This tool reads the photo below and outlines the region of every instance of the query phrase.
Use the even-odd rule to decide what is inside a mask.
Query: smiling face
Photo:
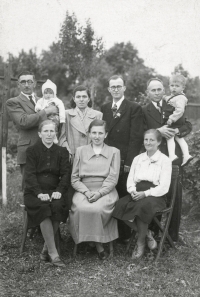
[[[177,80],[170,80],[170,85],[169,83],[170,90],[172,95],[176,95],[181,94],[184,90],[184,85],[182,84],[183,83]]]
[[[165,92],[164,87],[161,82],[160,82],[156,80],[152,80],[149,85],[147,89],[147,93],[148,97],[151,101],[158,102],[162,99]]]
[[[90,131],[89,134],[91,140],[93,144],[97,146],[101,146],[104,142],[105,137],[106,139],[107,133],[105,131],[105,127],[103,126],[93,126]]]
[[[36,85],[36,83],[34,79],[33,75],[21,75],[19,78],[18,82],[18,86],[21,92],[23,92],[25,94],[30,95],[32,94],[34,89]]]
[[[55,128],[55,124],[51,123],[53,124],[47,124],[42,127],[41,132],[38,132],[39,136],[41,139],[43,143],[46,147],[50,147],[53,143],[56,133]]]
[[[77,91],[75,94],[75,95],[74,99],[73,99],[76,105],[79,109],[84,110],[88,105],[88,101],[89,103],[90,99],[86,91],[85,90],[83,91]]]
[[[152,155],[157,151],[159,146],[161,142],[157,140],[157,138],[155,134],[153,133],[146,133],[144,137],[144,145],[148,155]]]
[[[109,85],[108,90],[115,101],[116,102],[120,100],[124,95],[124,93],[126,89],[126,86],[125,88],[124,83],[122,79],[120,78],[116,78],[118,79],[114,79],[109,81]]]

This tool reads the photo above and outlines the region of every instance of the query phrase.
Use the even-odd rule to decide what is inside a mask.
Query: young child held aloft
[[[183,75],[179,74],[175,74],[171,76],[169,84],[171,95],[166,97],[165,99],[168,104],[170,109],[163,112],[166,114],[170,114],[167,118],[167,125],[171,127],[172,128],[180,128],[185,122],[184,111],[185,113],[185,108],[187,104],[188,100],[183,92],[184,88],[185,90],[186,79]],[[184,138],[181,138],[176,135],[173,137],[167,140],[168,151],[169,153],[169,158],[173,161],[177,159],[178,158],[175,153],[175,140],[177,141],[182,151],[183,157],[183,161],[181,165],[182,166],[183,166],[189,163],[193,158],[189,153],[189,151],[187,143]]]
[[[48,79],[42,86],[42,91],[43,97],[37,101],[35,108],[35,111],[38,112],[41,110],[45,109],[48,106],[52,104],[58,107],[59,115],[59,116],[55,114],[56,115],[50,115],[48,118],[55,122],[57,125],[57,130],[60,130],[63,123],[65,123],[65,108],[63,102],[59,99],[57,97],[57,87],[52,81]],[[58,143],[58,141],[57,136],[54,141],[54,143]]]

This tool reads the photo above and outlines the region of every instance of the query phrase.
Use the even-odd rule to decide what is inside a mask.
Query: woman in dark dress
[[[162,139],[160,132],[154,129],[152,129],[145,132],[144,137],[144,144],[146,152],[141,154],[134,158],[127,181],[127,190],[130,194],[120,199],[116,204],[113,215],[117,219],[122,220],[137,232],[137,242],[134,250],[132,254],[132,259],[139,259],[143,256],[145,248],[145,241],[147,240],[148,247],[152,250],[157,247],[157,243],[153,237],[152,233],[148,228],[156,212],[165,208],[165,194],[168,192],[170,184],[172,167],[170,159],[165,155],[160,152],[158,148]]]
[[[27,156],[25,172],[25,183],[24,202],[27,210],[29,227],[34,227],[40,225],[41,230],[45,243],[39,258],[44,261],[50,261],[53,265],[61,267],[65,265],[59,257],[55,244],[54,236],[58,230],[60,222],[65,222],[68,216],[68,211],[66,205],[66,192],[69,186],[70,179],[69,160],[69,156],[68,151],[64,148],[60,147],[53,142],[56,134],[56,126],[51,120],[47,120],[40,123],[38,135],[41,139],[34,145],[27,149]]]

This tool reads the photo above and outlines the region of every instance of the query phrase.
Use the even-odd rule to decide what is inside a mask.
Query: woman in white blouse
[[[117,219],[122,220],[138,233],[136,245],[132,254],[132,259],[139,259],[144,255],[145,245],[146,238],[148,247],[152,250],[157,247],[157,243],[153,237],[152,233],[148,228],[148,226],[151,222],[156,212],[165,208],[165,195],[168,191],[170,186],[172,166],[170,159],[159,151],[159,147],[162,137],[159,131],[154,129],[150,129],[144,133],[144,144],[146,152],[141,154],[134,158],[129,174],[127,182],[127,190],[130,194],[120,199],[117,203],[114,210],[113,215]]]

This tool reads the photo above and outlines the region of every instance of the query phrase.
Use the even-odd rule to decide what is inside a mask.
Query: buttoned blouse
[[[102,186],[98,191],[103,196],[109,193],[116,185],[118,181],[120,166],[120,151],[113,147],[107,146],[105,143],[99,155],[96,155],[93,149],[91,144],[77,148],[75,158],[73,163],[73,167],[71,179],[71,183],[74,189],[79,192],[83,193],[89,190],[82,181],[83,178],[92,177],[98,177],[104,179]]]
[[[158,150],[157,150],[153,156],[149,157],[146,152],[141,154],[134,158],[129,174],[127,181],[127,190],[130,194],[132,191],[136,191],[136,184],[141,181],[148,181],[153,183],[156,187],[148,190],[144,192],[146,197],[149,196],[153,196],[157,197],[165,195],[168,191],[170,186],[171,179],[172,165],[170,159],[165,155]]]

